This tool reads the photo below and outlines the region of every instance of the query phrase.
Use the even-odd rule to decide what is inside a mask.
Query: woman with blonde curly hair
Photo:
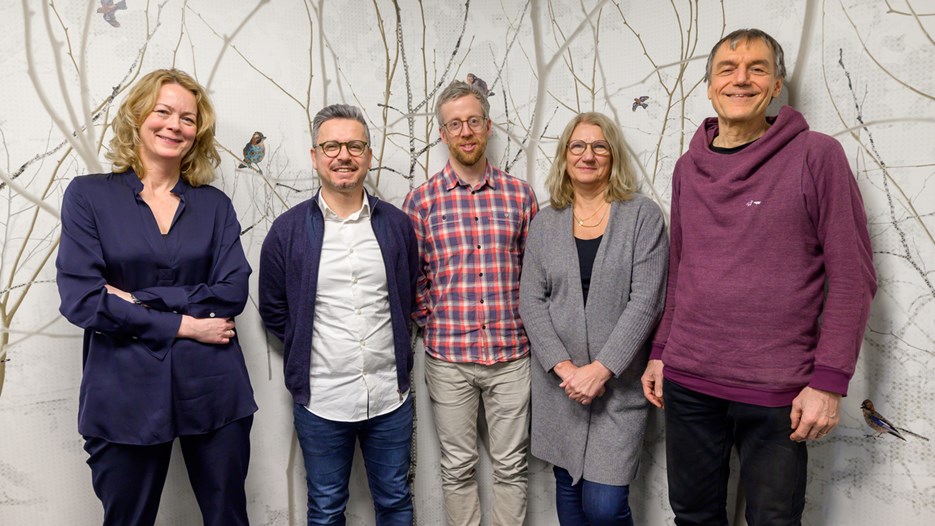
[[[551,196],[551,207],[542,209],[529,226],[520,290],[520,311],[531,345],[531,453],[554,465],[557,515],[562,526],[633,526],[633,519],[628,502],[629,486],[637,471],[649,406],[642,394],[640,378],[648,359],[649,340],[663,310],[668,247],[662,212],[653,201],[636,193],[637,184],[630,169],[622,135],[612,120],[599,113],[582,113],[571,120],[561,136],[546,184]]]
[[[65,192],[62,208],[62,238],[56,263],[62,315],[84,330],[83,365],[78,428],[85,440],[94,491],[104,504],[104,525],[154,524],[174,440],[179,438],[188,474],[206,525],[248,525],[244,485],[249,459],[249,435],[256,406],[233,320],[245,307],[251,270],[240,243],[240,226],[229,198],[209,185],[220,160],[214,142],[215,114],[203,87],[181,70],[153,70],[133,86],[116,114],[108,158],[113,162],[113,172],[75,177]]]

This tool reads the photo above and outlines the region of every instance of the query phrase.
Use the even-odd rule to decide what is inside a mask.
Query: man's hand
[[[664,365],[662,361],[654,359],[649,361],[645,370],[641,378],[644,396],[650,403],[658,408],[664,408],[663,393],[663,371]]]
[[[798,442],[823,438],[838,424],[840,417],[840,408],[841,394],[816,389],[806,386],[792,402],[791,419],[791,427],[794,431],[790,436],[791,440]]]
[[[595,398],[603,395],[605,391],[604,385],[613,375],[611,371],[598,361],[595,361],[590,364],[577,368],[569,378],[564,380],[560,385],[572,400],[587,405],[591,403]]]

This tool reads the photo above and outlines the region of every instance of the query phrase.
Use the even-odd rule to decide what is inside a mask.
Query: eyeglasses
[[[486,122],[486,118],[479,116],[473,116],[466,119],[453,119],[443,124],[444,128],[451,134],[456,134],[461,132],[463,123],[466,123],[472,131],[478,132],[482,130],[484,125]]]
[[[366,151],[368,144],[367,142],[358,140],[354,140],[345,142],[333,141],[327,141],[318,145],[326,156],[333,158],[337,157],[340,154],[342,147],[346,147],[349,155],[356,157],[360,157]]]
[[[601,140],[594,141],[590,143],[578,140],[569,143],[567,148],[570,153],[574,155],[583,155],[589,146],[595,156],[607,156],[611,155],[611,149],[608,142]]]

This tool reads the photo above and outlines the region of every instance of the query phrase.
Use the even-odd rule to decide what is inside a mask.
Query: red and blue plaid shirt
[[[488,164],[483,182],[473,187],[461,181],[448,163],[443,170],[415,189],[407,197],[402,208],[413,220],[420,254],[420,269],[417,288],[417,307],[413,317],[419,326],[425,326],[424,345],[429,355],[450,362],[490,364],[515,360],[529,355],[529,344],[519,313],[519,290],[522,262],[529,225],[538,208],[534,193],[527,183],[511,176]]]

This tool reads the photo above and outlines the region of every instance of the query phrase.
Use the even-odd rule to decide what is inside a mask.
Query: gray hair
[[[489,114],[490,106],[486,96],[473,86],[463,81],[458,80],[454,80],[446,87],[436,99],[435,112],[439,127],[444,125],[441,113],[441,106],[446,103],[468,95],[473,95],[480,103],[482,107],[484,120],[489,118]]]
[[[361,110],[358,107],[345,104],[334,104],[322,108],[315,116],[313,121],[312,136],[312,140],[313,146],[317,147],[318,134],[320,126],[325,122],[334,119],[345,119],[357,121],[363,125],[365,132],[367,142],[370,144],[371,139],[368,125]]]
[[[784,62],[784,53],[782,47],[772,36],[761,30],[753,28],[747,29],[739,29],[732,32],[718,41],[712,49],[707,59],[706,70],[704,79],[706,83],[710,83],[713,65],[713,59],[720,46],[726,42],[731,50],[735,50],[738,43],[756,39],[763,41],[771,50],[774,55],[774,62],[777,68],[776,73],[777,78],[784,79],[786,74],[786,70]]]

